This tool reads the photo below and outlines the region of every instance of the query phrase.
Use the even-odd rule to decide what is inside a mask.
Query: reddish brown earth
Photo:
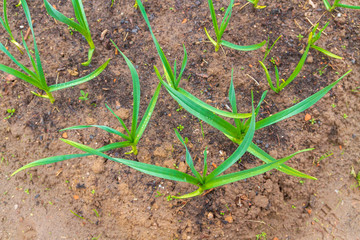
[[[18,79],[8,79],[6,74],[0,73],[0,117],[4,118],[9,107],[17,109],[13,117],[0,123],[0,239],[258,239],[263,232],[268,239],[360,239],[360,191],[350,169],[360,172],[360,116],[359,93],[353,90],[360,86],[360,11],[341,9],[332,13],[324,13],[325,8],[320,0],[312,0],[314,6],[298,0],[263,1],[267,8],[255,11],[250,5],[240,9],[247,1],[238,1],[223,39],[242,45],[258,43],[270,37],[271,43],[280,35],[284,35],[269,55],[278,57],[283,78],[287,78],[298,62],[312,23],[320,22],[320,26],[330,22],[318,45],[344,57],[344,61],[331,59],[313,49],[299,77],[278,95],[270,91],[261,110],[261,117],[278,112],[309,96],[335,80],[350,68],[354,71],[314,106],[303,113],[257,132],[254,141],[274,157],[281,158],[301,149],[315,147],[314,151],[298,155],[288,162],[290,166],[316,177],[317,181],[305,180],[289,176],[275,170],[262,175],[214,189],[205,195],[183,201],[166,201],[168,194],[186,193],[194,190],[191,186],[148,176],[116,163],[93,157],[72,160],[30,169],[10,178],[11,173],[25,164],[41,158],[80,152],[57,139],[64,137],[59,129],[80,124],[98,124],[118,128],[117,120],[103,107],[106,102],[126,118],[132,115],[132,83],[128,68],[108,40],[113,38],[120,48],[135,65],[140,76],[142,95],[141,114],[143,114],[157,84],[152,65],[161,66],[150,35],[140,13],[132,7],[134,1],[118,1],[110,8],[111,1],[83,1],[97,51],[90,67],[84,67],[79,64],[87,59],[87,44],[78,32],[70,35],[67,27],[48,16],[41,0],[29,3],[44,69],[50,84],[76,79],[67,71],[76,69],[82,77],[111,57],[111,63],[99,77],[85,84],[55,93],[56,102],[52,106],[47,100],[36,97],[29,92],[35,88]],[[257,101],[262,92],[269,89],[264,74],[257,61],[263,58],[264,49],[250,52],[239,52],[227,49],[215,53],[212,45],[207,43],[203,28],[212,29],[207,0],[190,1],[176,0],[169,1],[147,0],[145,6],[156,36],[171,62],[175,59],[182,60],[182,44],[185,44],[189,57],[181,86],[205,101],[223,109],[227,101],[231,67],[235,69],[234,82],[240,111],[250,112],[250,91],[254,90]],[[200,158],[207,145],[209,151],[208,162],[218,165],[236,149],[235,145],[218,131],[205,124],[203,139],[198,120],[184,110],[175,111],[180,107],[163,89],[153,116],[139,145],[139,154],[135,156],[123,155],[128,149],[112,151],[111,155],[169,167],[179,166],[179,170],[188,171],[185,164],[185,152],[172,130],[181,124],[185,129],[180,133],[189,139],[189,147],[198,168],[202,164]],[[66,132],[68,139],[97,147],[116,141],[115,137],[96,129]],[[22,9],[13,7],[16,1],[8,1],[9,20],[16,39],[20,39],[20,27],[28,28]],[[243,170],[259,165],[261,161],[246,153],[240,162],[231,170]],[[0,39],[20,61],[29,66],[27,56],[21,56],[7,40],[7,34],[1,28]],[[71,1],[52,1],[65,15],[72,16]],[[214,2],[218,15],[224,15],[218,8],[227,7],[228,1],[223,0]],[[89,101],[79,102],[80,88],[89,93]],[[0,59],[1,64],[17,67],[2,53]],[[99,40],[105,28],[109,31],[104,40]],[[309,114],[316,122],[305,121],[305,114]],[[299,33],[306,37],[299,42]],[[333,155],[322,159],[328,152]],[[356,0],[343,2],[355,4]]]

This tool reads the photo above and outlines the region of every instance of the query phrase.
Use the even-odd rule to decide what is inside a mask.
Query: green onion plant
[[[332,6],[328,0],[323,0],[323,2],[326,8],[329,12],[333,11],[335,8],[340,7],[344,8],[355,9],[360,10],[360,6],[349,5],[345,4],[341,4],[340,1],[342,0],[334,0],[334,2]]]
[[[258,5],[259,0],[246,0],[249,2],[253,4],[254,6],[254,8],[258,9],[262,9],[266,7],[267,6],[262,5],[264,6]]]
[[[57,20],[68,25],[70,27],[82,34],[89,44],[88,59],[86,62],[82,63],[83,66],[88,66],[91,62],[93,54],[95,50],[95,46],[93,42],[88,24],[84,9],[82,2],[82,0],[72,0],[73,7],[76,19],[78,23],[73,20],[69,18],[68,18],[58,11],[46,0],[44,0],[44,3],[48,14]]]
[[[286,81],[284,80],[280,81],[280,77],[278,69],[275,61],[271,60],[273,64],[275,70],[276,82],[276,87],[274,86],[272,81],[268,70],[266,66],[263,62],[272,48],[273,46],[280,37],[275,41],[271,48],[268,49],[263,60],[259,62],[265,72],[266,78],[270,87],[274,92],[278,93],[282,90],[289,84],[297,77],[306,61],[310,48],[317,50],[330,57],[338,59],[342,59],[343,58],[330,52],[329,51],[315,45],[316,41],[320,39],[322,33],[328,25],[326,22],[326,25],[316,33],[319,25],[318,23],[309,34],[307,46],[298,64],[292,73]]]
[[[140,105],[140,86],[139,77],[134,66],[128,58],[123,54],[112,40],[111,41],[118,50],[125,60],[130,70],[133,83],[133,111],[131,128],[128,128],[120,117],[116,115],[112,109],[107,104],[106,107],[118,120],[121,125],[125,130],[126,134],[109,127],[100,125],[80,125],[67,128],[60,130],[61,131],[76,130],[94,127],[101,129],[109,133],[117,135],[125,140],[121,142],[115,142],[104,146],[94,151],[98,153],[104,152],[119,148],[131,147],[131,150],[125,154],[129,154],[133,153],[135,155],[138,153],[137,146],[149,122],[155,107],[161,88],[161,83],[159,83],[142,119],[139,124],[138,122]],[[43,165],[49,164],[70,159],[89,156],[95,154],[90,152],[89,152],[84,154],[74,154],[55,156],[42,159],[35,161],[24,166],[14,172],[13,175],[28,168]],[[74,142],[61,139],[64,141],[82,150],[82,145]],[[130,160],[124,160],[125,162]]]
[[[230,0],[230,4],[227,9],[224,16],[219,29],[215,11],[212,0],[208,0],[208,3],[211,15],[213,25],[216,37],[216,41],[210,36],[206,28],[204,28],[206,34],[211,43],[215,46],[215,51],[217,52],[221,46],[229,47],[230,48],[241,51],[251,51],[256,50],[265,45],[266,41],[264,41],[258,44],[246,46],[242,46],[234,44],[224,40],[222,40],[222,37],[226,29],[231,17],[233,4],[234,4],[234,0]]]
[[[0,50],[4,52],[17,66],[23,70],[23,72],[14,69],[4,65],[0,63],[0,70],[23,80],[31,84],[39,89],[44,91],[46,93],[44,94],[37,93],[32,91],[33,94],[40,97],[49,99],[52,104],[55,100],[51,92],[75,86],[93,79],[99,75],[106,67],[109,63],[110,59],[93,72],[88,75],[75,80],[59,84],[48,86],[40,59],[40,55],[38,50],[33,27],[32,23],[29,9],[26,1],[22,0],[22,4],[25,14],[27,20],[32,33],[34,45],[35,60],[32,55],[32,51],[28,47],[21,32],[22,42],[24,46],[32,65],[34,70],[31,70],[23,65],[17,60],[11,54],[5,47],[4,45],[0,43]]]
[[[17,47],[21,54],[23,54],[23,50],[22,52],[23,47],[14,39],[12,32],[9,25],[7,14],[7,0],[3,0],[3,20],[0,16],[0,21],[1,25],[2,25],[9,35],[10,39],[10,42],[14,44]]]

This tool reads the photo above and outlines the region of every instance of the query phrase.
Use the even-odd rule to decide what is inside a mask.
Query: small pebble
[[[18,204],[15,204],[14,207],[15,210],[19,209],[18,208]]]

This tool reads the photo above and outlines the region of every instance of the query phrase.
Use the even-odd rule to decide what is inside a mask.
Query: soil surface
[[[315,93],[335,80],[351,68],[353,72],[345,78],[315,105],[303,113],[269,127],[257,131],[253,141],[278,160],[300,149],[311,148],[315,150],[301,154],[288,161],[288,165],[317,178],[316,181],[292,177],[275,170],[249,179],[214,189],[201,196],[186,200],[167,201],[167,195],[184,194],[195,190],[192,186],[148,176],[120,164],[94,157],[75,159],[30,169],[10,178],[11,173],[25,164],[41,158],[80,152],[58,139],[64,137],[96,148],[121,139],[97,129],[58,132],[63,128],[81,124],[98,124],[120,129],[117,120],[105,107],[105,102],[130,124],[132,109],[132,84],[130,72],[120,54],[116,55],[110,39],[114,40],[136,67],[140,77],[141,87],[141,103],[140,116],[144,113],[158,83],[152,65],[160,66],[160,61],[149,32],[139,11],[133,8],[134,0],[118,1],[110,8],[111,1],[83,1],[96,49],[91,65],[85,68],[80,64],[87,59],[87,43],[78,32],[70,33],[68,27],[47,15],[42,0],[28,1],[44,70],[49,84],[65,82],[88,74],[108,59],[113,58],[107,69],[94,80],[76,87],[59,91],[54,94],[56,101],[53,105],[31,93],[35,88],[19,79],[0,72],[0,182],[0,239],[360,239],[360,192],[356,179],[350,174],[351,170],[360,171],[360,93],[360,50],[360,11],[340,9],[331,13],[327,12],[321,0],[296,0],[260,1],[267,8],[256,10],[244,0],[236,0],[231,20],[223,38],[227,41],[242,45],[256,44],[269,38],[271,43],[282,35],[269,56],[278,59],[281,77],[287,79],[300,59],[313,24],[319,22],[322,28],[328,20],[330,24],[317,44],[345,58],[342,60],[331,59],[312,49],[300,75],[278,95],[270,90],[260,111],[260,119],[287,108]],[[208,103],[226,111],[231,68],[234,68],[234,81],[239,111],[247,112],[251,111],[250,90],[254,90],[256,103],[262,92],[269,89],[264,73],[257,61],[264,57],[265,47],[257,51],[243,52],[227,49],[215,53],[214,48],[206,39],[204,26],[214,35],[207,0],[188,1],[180,0],[163,1],[149,0],[144,4],[155,34],[170,62],[183,60],[183,43],[188,51],[188,64],[180,86]],[[189,172],[185,164],[185,151],[172,129],[183,125],[182,136],[189,139],[188,146],[198,168],[202,165],[202,151],[208,146],[208,162],[213,167],[229,157],[237,146],[211,126],[203,124],[204,138],[199,120],[185,111],[162,89],[154,114],[139,144],[139,155],[124,155],[129,149],[114,150],[109,155],[145,162]],[[22,9],[14,6],[18,1],[8,1],[9,22],[16,40],[21,40],[20,31],[27,32],[28,26]],[[247,153],[230,171],[242,170],[261,165],[261,161]],[[24,65],[30,67],[27,56],[22,56],[8,40],[8,34],[1,27],[0,40]],[[74,17],[70,0],[50,1],[65,15]],[[219,18],[225,14],[219,9],[227,7],[228,0],[213,1]],[[0,54],[0,63],[18,69],[5,54]],[[88,92],[89,101],[79,101],[80,90]],[[16,110],[13,116],[6,120],[7,108]],[[305,114],[311,115],[312,121],[305,121]],[[344,3],[357,4],[355,0],[344,0]],[[32,37],[26,41],[32,47]]]

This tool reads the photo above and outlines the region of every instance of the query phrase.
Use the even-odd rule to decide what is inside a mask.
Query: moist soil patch
[[[360,235],[360,192],[355,178],[350,174],[351,170],[360,171],[360,106],[359,102],[360,42],[360,11],[340,9],[331,13],[326,12],[322,1],[264,1],[265,9],[258,10],[249,5],[241,8],[247,1],[236,1],[231,20],[223,38],[236,44],[247,45],[258,43],[269,38],[271,43],[279,36],[283,35],[270,54],[278,61],[281,78],[287,79],[300,59],[312,24],[319,22],[321,27],[330,22],[317,44],[345,58],[341,60],[332,59],[312,49],[307,61],[298,77],[279,94],[269,91],[260,111],[258,120],[289,107],[313,94],[337,79],[351,67],[354,71],[336,86],[321,100],[305,112],[269,127],[257,131],[253,140],[277,160],[304,148],[315,148],[288,161],[289,166],[316,177],[316,181],[295,178],[274,170],[258,176],[211,190],[202,195],[191,199],[167,201],[167,195],[185,194],[194,190],[192,186],[148,176],[122,165],[96,157],[75,159],[30,169],[10,178],[11,173],[25,164],[41,158],[80,152],[58,140],[66,138],[97,148],[120,139],[98,129],[58,132],[63,128],[83,124],[96,124],[119,128],[118,122],[105,107],[105,102],[129,123],[132,110],[132,83],[130,73],[124,61],[111,44],[111,38],[138,69],[141,86],[141,116],[145,111],[158,82],[152,66],[161,64],[149,32],[139,11],[133,8],[134,0],[118,1],[110,8],[111,1],[83,1],[96,49],[91,66],[85,67],[79,63],[86,61],[88,45],[79,33],[70,34],[68,27],[48,16],[42,1],[34,0],[29,5],[44,70],[50,84],[68,81],[88,74],[108,59],[113,58],[106,70],[95,79],[85,84],[55,93],[56,102],[52,104],[31,94],[33,87],[4,73],[0,73],[0,119],[7,117],[7,109],[15,108],[15,115],[0,123],[0,239],[266,239],[297,239],[357,239]],[[148,0],[144,4],[155,34],[170,62],[183,60],[183,43],[188,51],[188,64],[180,86],[204,101],[223,110],[227,110],[231,68],[234,68],[234,82],[239,111],[248,113],[251,109],[250,91],[254,90],[256,103],[264,90],[269,90],[265,75],[257,61],[263,59],[265,48],[247,53],[226,49],[216,53],[204,34],[204,27],[213,32],[207,0],[192,1],[174,0],[168,1]],[[232,154],[237,146],[216,130],[204,123],[202,129],[199,120],[185,111],[162,89],[154,114],[139,144],[139,155],[124,155],[130,149],[114,150],[110,155],[190,172],[185,163],[185,151],[172,129],[183,125],[182,136],[189,139],[188,145],[197,168],[201,168],[204,148],[208,147],[208,160],[211,167],[217,166]],[[15,8],[15,1],[8,1],[8,16],[15,38],[20,41],[20,31],[26,32],[28,26],[22,8]],[[238,171],[258,166],[262,163],[250,154],[246,154],[229,170]],[[0,39],[24,65],[30,67],[27,57],[21,55],[7,39],[7,33],[1,28]],[[70,0],[51,1],[65,15],[74,16]],[[223,16],[222,7],[227,7],[228,1],[213,1],[217,14]],[[0,54],[0,63],[17,68],[5,54]],[[80,89],[88,93],[88,101],[79,101]],[[305,121],[305,114],[311,115],[312,121]],[[26,42],[32,46],[32,37]],[[355,6],[356,1],[346,0]]]

